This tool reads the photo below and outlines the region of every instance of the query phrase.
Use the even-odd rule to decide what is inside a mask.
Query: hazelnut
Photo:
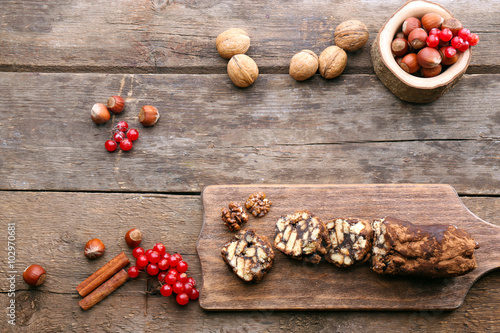
[[[396,33],[395,38],[404,38],[406,37],[404,33],[401,31],[400,31]]]
[[[421,22],[422,26],[428,33],[431,29],[435,28],[440,29],[441,26],[444,20],[444,18],[440,15],[436,13],[427,13],[422,17]]]
[[[451,30],[453,34],[453,36],[457,36],[458,35],[458,31],[463,28],[462,23],[458,20],[454,18],[449,18],[451,19],[445,19],[443,22],[441,26],[441,30],[447,28]]]
[[[289,73],[294,79],[298,81],[302,81],[307,79],[313,76],[317,71],[319,66],[318,57],[313,51],[309,50],[303,50],[293,56],[290,63]]]
[[[42,266],[34,264],[26,268],[24,272],[23,273],[23,278],[26,283],[32,286],[37,286],[41,285],[44,281],[46,276],[46,272]]]
[[[421,28],[421,22],[418,18],[412,17],[410,17],[405,20],[402,25],[402,30],[406,37],[407,36],[416,28]]]
[[[347,20],[338,25],[335,30],[334,34],[335,44],[346,51],[355,51],[361,49],[367,42],[369,37],[369,33],[367,28],[364,23],[358,20]]]
[[[441,59],[441,64],[446,65],[451,65],[455,63],[458,59],[458,53],[455,53],[453,57],[449,58],[445,56],[445,50],[447,47],[448,46],[444,46],[439,49],[439,50],[442,60]]]
[[[91,259],[95,259],[100,257],[104,254],[105,250],[105,246],[102,241],[96,238],[97,239],[92,239],[87,242],[84,248],[84,254],[87,258]]]
[[[421,67],[418,62],[417,59],[417,54],[413,53],[410,53],[405,56],[401,61],[400,66],[402,69],[408,73],[412,74],[418,71]]]
[[[439,65],[433,68],[421,68],[421,70],[422,76],[427,78],[434,77],[440,74],[442,69],[442,67],[439,63]]]
[[[216,47],[219,54],[222,58],[228,59],[237,54],[243,54],[247,52],[250,46],[250,38],[247,33],[243,30],[238,28],[230,28],[219,35],[216,39]]]
[[[144,126],[151,126],[155,125],[158,120],[160,116],[157,108],[153,106],[149,105],[144,105],[140,110],[140,112],[138,116],[139,122]]]
[[[408,38],[408,42],[409,42],[413,49],[417,50],[422,48],[426,45],[426,41],[428,36],[425,30],[421,28],[416,28],[409,34]]]
[[[440,64],[442,59],[440,54],[439,51],[433,48],[429,47],[424,48],[418,52],[417,56],[417,60],[420,66],[424,68],[429,68],[427,69],[433,68],[439,65]]]
[[[138,247],[142,240],[142,234],[140,230],[136,228],[133,228],[128,231],[125,236],[125,240],[127,244],[130,248],[133,248]]]
[[[347,63],[347,55],[344,50],[337,46],[329,46],[320,54],[319,59],[319,69],[320,73],[324,78],[329,79],[335,78],[341,74],[345,68]]]
[[[237,54],[232,57],[228,63],[227,67],[227,71],[230,78],[233,83],[237,86],[243,88],[247,87],[253,84],[257,78],[259,73],[258,67],[254,60],[248,56],[244,54]]]
[[[118,114],[122,112],[124,108],[125,104],[125,102],[123,98],[119,96],[112,96],[108,99],[107,104],[108,109],[112,111],[113,113]]]
[[[391,50],[394,55],[398,57],[400,57],[404,56],[408,52],[409,46],[408,42],[406,39],[402,38],[395,38],[391,44]]]
[[[105,105],[101,103],[98,103],[94,104],[91,110],[91,119],[97,124],[103,124],[107,122],[110,118],[111,117],[106,105]]]

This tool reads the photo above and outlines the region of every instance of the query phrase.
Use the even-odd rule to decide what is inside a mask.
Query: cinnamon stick
[[[122,269],[121,270],[91,293],[84,298],[78,303],[83,310],[87,310],[91,308],[127,281],[129,277],[127,272]]]
[[[130,263],[124,252],[122,252],[114,258],[107,263],[97,271],[91,275],[85,280],[76,287],[76,289],[81,296],[84,297],[98,287],[115,274],[120,270]]]

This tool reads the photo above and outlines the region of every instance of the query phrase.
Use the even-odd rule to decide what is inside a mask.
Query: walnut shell
[[[228,59],[237,54],[243,54],[247,52],[250,46],[250,38],[247,33],[243,30],[238,28],[230,28],[219,35],[216,39],[216,47],[219,54],[222,58]]]
[[[320,73],[324,78],[329,79],[335,78],[341,74],[345,68],[347,63],[347,55],[344,50],[337,46],[331,46],[322,51],[319,57],[319,69]]]
[[[309,50],[303,50],[293,56],[291,60],[289,69],[289,73],[294,79],[298,81],[302,81],[307,79],[313,76],[317,71],[319,66],[318,57],[313,51]]]
[[[243,88],[247,87],[254,83],[258,76],[259,72],[258,67],[254,60],[248,56],[244,54],[237,54],[232,57],[228,63],[227,67],[227,71],[230,78],[233,83],[237,86]]]
[[[349,20],[343,22],[336,27],[334,34],[335,44],[346,51],[355,51],[361,49],[366,43],[368,41],[369,33],[364,23],[358,20]]]

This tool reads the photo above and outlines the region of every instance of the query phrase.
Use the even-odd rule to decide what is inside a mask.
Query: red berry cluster
[[[188,265],[179,253],[169,254],[166,250],[165,246],[161,243],[156,243],[153,248],[146,251],[140,247],[133,248],[133,255],[136,260],[136,265],[128,268],[128,275],[132,278],[138,277],[141,270],[145,270],[149,276],[157,276],[161,286],[160,292],[163,296],[167,297],[175,293],[177,303],[181,305],[186,305],[191,300],[196,300],[199,296],[199,291],[195,288],[196,282],[194,278],[188,276],[186,273]]]
[[[458,60],[458,56],[457,52],[464,52],[471,46],[475,46],[479,41],[478,35],[463,27],[461,22],[454,18],[445,19],[437,13],[429,13],[424,15],[421,19],[414,17],[410,17],[403,22],[401,31],[397,33],[391,45],[391,50],[394,55],[396,60],[402,69],[411,74],[420,74],[424,77],[433,77],[440,74],[444,70],[443,65],[448,66],[453,64]]]
[[[120,121],[112,130],[113,135],[113,139],[107,140],[105,143],[105,148],[110,152],[116,151],[118,144],[123,151],[127,151],[131,150],[133,146],[133,142],[139,138],[139,133],[137,129],[129,129],[128,123],[124,121]]]

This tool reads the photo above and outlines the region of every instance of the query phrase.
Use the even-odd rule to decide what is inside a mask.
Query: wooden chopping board
[[[448,310],[458,308],[462,303],[468,291],[476,280],[487,272],[500,267],[500,228],[477,217],[466,208],[453,188],[448,185],[231,185],[206,187],[202,194],[204,213],[203,225],[196,248],[202,265],[203,284],[200,294],[200,306],[206,310],[309,310],[313,309],[330,310]],[[338,268],[326,262],[315,265],[292,259],[275,249],[275,261],[273,267],[260,284],[245,283],[232,272],[221,257],[220,249],[234,234],[222,223],[220,212],[223,207],[227,207],[230,201],[244,202],[250,194],[262,190],[273,203],[270,212],[264,217],[259,219],[252,216],[243,228],[253,228],[261,235],[265,235],[273,243],[275,223],[280,216],[306,209],[317,215],[324,221],[336,217],[356,217],[372,219],[389,215],[418,224],[451,223],[468,231],[481,246],[476,251],[478,268],[465,276],[443,279],[433,279],[380,275],[371,271],[366,263],[352,268]]]

